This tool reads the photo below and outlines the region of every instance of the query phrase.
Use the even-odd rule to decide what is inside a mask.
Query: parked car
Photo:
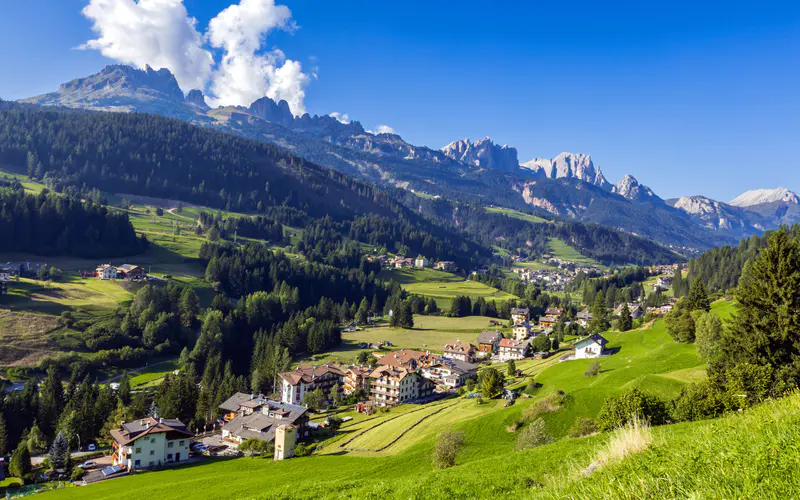
[[[97,466],[96,462],[90,460],[78,465],[79,468],[83,469],[87,469],[92,468]]]
[[[93,443],[87,446],[87,451],[96,451],[97,448],[95,443],[94,445]]]

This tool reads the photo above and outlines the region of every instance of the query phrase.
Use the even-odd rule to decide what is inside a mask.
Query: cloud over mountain
[[[243,0],[226,8],[210,21],[206,33],[202,35],[197,26],[197,20],[190,16],[182,0],[91,0],[81,13],[92,22],[92,28],[98,37],[85,43],[81,48],[98,50],[106,57],[144,69],[148,64],[156,68],[168,68],[174,73],[182,89],[186,92],[196,88],[208,91],[210,102],[216,105],[247,105],[263,96],[288,102],[294,114],[305,113],[304,98],[310,76],[303,72],[301,63],[288,59],[280,49],[263,50],[267,34],[276,29],[295,30],[295,25],[291,18],[291,12],[286,6],[276,5],[274,0]],[[219,61],[215,61],[213,49],[222,54]]]

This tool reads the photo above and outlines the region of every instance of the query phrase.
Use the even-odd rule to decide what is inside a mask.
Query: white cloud
[[[92,22],[92,30],[98,34],[98,38],[89,41],[80,47],[99,50],[106,57],[142,68],[148,64],[156,68],[170,68],[184,91],[204,87],[212,71],[213,58],[210,52],[203,47],[203,40],[196,28],[196,20],[188,15],[182,0],[91,0],[81,13]]]
[[[283,52],[275,48],[264,51],[267,33],[277,29],[292,31],[297,28],[286,5],[276,5],[274,0],[243,0],[226,8],[210,21],[205,37],[196,29],[197,21],[188,14],[182,0],[91,0],[82,12],[93,23],[92,28],[99,36],[81,47],[98,50],[106,57],[143,68],[148,64],[157,69],[168,68],[174,73],[182,89],[186,92],[194,88],[209,90],[208,101],[214,105],[248,105],[259,98],[267,96],[277,101],[286,100],[295,114],[305,113],[305,90],[312,77],[303,72],[301,63],[286,58]],[[216,65],[209,46],[222,52],[221,60]]]
[[[376,135],[385,133],[390,134],[396,134],[396,133],[395,129],[387,125],[379,124],[376,128],[376,130],[369,130],[368,132],[372,133]]]
[[[341,123],[345,124],[349,124],[350,122],[349,115],[346,113],[333,112],[328,115],[334,118]]]
[[[258,53],[268,33],[275,29],[293,30],[295,26],[291,19],[291,12],[286,6],[275,5],[274,0],[241,0],[239,4],[230,5],[209,22],[207,37],[211,46],[224,51],[220,65],[214,73],[211,89],[216,98],[228,104],[248,105],[255,100],[265,95],[277,101],[282,99],[286,100],[295,114],[305,113],[304,101],[305,88],[311,79],[303,72],[300,62],[287,60],[282,51],[276,49],[263,53]]]

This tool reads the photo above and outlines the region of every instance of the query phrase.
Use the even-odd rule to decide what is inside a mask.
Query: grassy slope
[[[514,218],[534,223],[550,223],[547,219],[542,218],[535,215],[522,212],[512,209],[497,207],[486,207],[486,211],[492,213],[497,213],[505,215]]]
[[[550,250],[554,257],[572,262],[600,267],[605,267],[593,259],[592,259],[581,254],[575,249],[559,239],[554,238],[550,238],[549,245]]]
[[[472,400],[449,400],[428,406],[402,406],[388,413],[355,420],[342,428],[343,435],[327,445],[320,456],[277,463],[255,459],[243,459],[183,467],[175,470],[152,473],[53,494],[69,498],[102,498],[116,496],[122,491],[134,491],[143,496],[168,499],[181,497],[190,490],[195,498],[308,498],[331,497],[358,498],[418,498],[457,496],[461,498],[484,498],[511,495],[534,496],[555,494],[553,487],[575,492],[586,486],[573,472],[588,465],[609,437],[603,435],[573,440],[563,436],[576,417],[583,416],[595,417],[604,399],[632,387],[641,387],[665,397],[675,396],[683,385],[695,379],[701,364],[692,345],[676,344],[664,331],[662,320],[648,328],[632,332],[607,334],[611,347],[619,347],[619,352],[602,360],[603,372],[597,377],[588,379],[583,376],[588,360],[558,363],[557,359],[530,362],[521,367],[543,385],[532,398],[520,400],[509,408],[503,408],[500,400],[482,406]],[[534,450],[514,452],[515,435],[505,428],[519,418],[526,406],[557,389],[565,390],[572,399],[561,412],[545,415],[548,429],[560,441]],[[435,436],[447,427],[465,432],[467,447],[459,457],[458,467],[445,471],[433,471],[428,458]],[[698,423],[656,428],[657,443],[678,438],[696,428],[710,423]],[[713,310],[724,315],[730,310],[730,303],[716,302]],[[408,426],[418,422],[417,427],[390,444]],[[374,428],[383,419],[387,423]]]

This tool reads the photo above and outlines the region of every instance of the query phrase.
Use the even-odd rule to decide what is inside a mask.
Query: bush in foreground
[[[455,432],[450,430],[446,430],[438,437],[433,449],[432,456],[432,463],[435,468],[443,469],[454,466],[457,455],[464,445],[464,436],[462,432]]]
[[[651,425],[660,425],[666,423],[668,419],[668,415],[665,403],[656,397],[637,389],[633,389],[617,397],[608,398],[602,407],[599,417],[600,429],[605,431],[620,428],[636,418],[645,420]]]
[[[601,367],[599,361],[594,360],[588,367],[584,374],[585,378],[598,376],[601,371]]]
[[[520,431],[517,437],[516,445],[516,449],[520,450],[532,448],[544,445],[554,441],[553,437],[547,432],[545,423],[543,419],[539,418],[529,424]]]
[[[573,426],[568,432],[569,437],[576,438],[582,437],[594,434],[599,431],[599,423],[594,419],[582,417],[577,420]]]

